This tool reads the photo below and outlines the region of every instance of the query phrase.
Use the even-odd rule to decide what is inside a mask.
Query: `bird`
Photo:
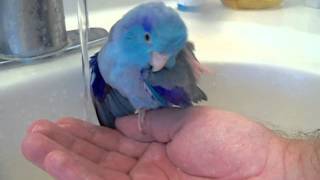
[[[163,108],[187,108],[203,100],[208,100],[206,94],[197,85],[200,76],[208,70],[200,64],[195,56],[194,52],[194,44],[188,41],[188,35],[187,28],[184,22],[177,12],[172,8],[167,6],[162,2],[149,2],[140,4],[129,11],[119,20],[112,26],[107,41],[100,51],[93,55],[90,60],[90,71],[91,75],[90,82],[91,97],[95,108],[100,125],[115,128],[115,121],[117,118],[137,113],[138,115],[138,127],[142,132],[146,111]]]

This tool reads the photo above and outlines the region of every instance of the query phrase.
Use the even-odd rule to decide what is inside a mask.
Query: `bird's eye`
[[[144,38],[144,40],[148,43],[152,42],[151,41],[151,35],[149,33],[145,33]]]

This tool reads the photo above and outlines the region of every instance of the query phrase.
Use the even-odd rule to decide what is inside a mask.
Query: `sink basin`
[[[310,9],[298,4],[290,4],[282,9],[275,9],[263,11],[235,11],[223,8],[221,4],[213,4],[213,11],[208,14],[182,14],[189,28],[190,39],[196,43],[196,53],[201,62],[212,69],[213,73],[206,76],[201,80],[200,85],[208,95],[210,101],[204,104],[214,107],[240,113],[252,119],[260,122],[274,129],[291,134],[300,131],[314,131],[320,127],[320,110],[320,55],[315,47],[320,47],[320,28],[312,24],[319,14],[320,10]],[[1,116],[0,127],[0,179],[16,180],[21,179],[52,179],[24,159],[20,152],[20,144],[27,128],[33,120],[43,118],[53,120],[63,116],[72,116],[88,119],[92,122],[97,123],[93,108],[89,109],[89,114],[85,115],[85,105],[83,95],[83,80],[81,74],[81,62],[80,54],[71,54],[58,59],[45,60],[29,64],[13,64],[0,66],[0,112]],[[105,11],[97,10],[90,16],[91,25],[108,29],[120,16],[131,7],[123,5],[119,7],[111,8]],[[67,25],[68,29],[76,28],[76,20],[72,14],[67,17]],[[90,51],[92,55],[98,49]],[[292,20],[299,16],[298,20]],[[100,17],[111,17],[106,19]]]
[[[20,144],[28,126],[31,124],[34,119],[39,119],[43,118],[52,120],[64,116],[72,116],[84,118],[85,114],[83,94],[83,82],[81,74],[81,62],[80,54],[76,54],[67,56],[61,59],[48,60],[48,61],[35,64],[28,64],[16,67],[1,67],[0,74],[0,99],[1,103],[0,108],[1,119],[0,128],[0,158],[1,162],[0,169],[0,179],[16,180],[23,179],[40,179],[38,180],[51,179],[46,174],[37,169],[24,159],[20,152]]]
[[[256,120],[276,130],[280,130],[289,134],[301,131],[312,131],[320,127],[320,123],[316,117],[320,117],[320,113],[319,109],[320,103],[320,75],[295,70],[263,65],[244,64],[234,63],[204,63],[214,71],[214,73],[203,78],[200,84],[208,95],[210,101],[204,104],[218,108],[240,113],[254,120]],[[22,177],[28,179],[47,179],[47,175],[34,167],[21,156],[19,149],[20,143],[28,125],[35,119],[44,118],[53,120],[63,116],[75,116],[81,118],[85,118],[84,112],[85,106],[83,96],[83,83],[81,74],[80,55],[72,55],[62,59],[34,65],[27,65],[23,67],[18,67],[22,77],[17,77],[17,82],[7,83],[5,88],[1,83],[0,99],[1,99],[0,113],[2,117],[0,128],[0,140],[1,144],[0,155],[1,162],[0,171],[0,179],[21,179]],[[55,68],[49,68],[43,72],[35,72],[36,66],[60,67],[64,65],[63,69]],[[97,123],[94,113],[89,114],[90,121]],[[5,77],[3,70],[0,73],[0,78]],[[18,69],[10,69],[8,71],[18,71]],[[19,173],[15,172],[19,169]],[[93,112],[92,109],[88,112]]]
[[[220,109],[224,109],[240,113],[253,120],[260,122],[273,129],[281,131],[289,135],[293,135],[298,132],[310,132],[320,128],[320,123],[318,119],[320,115],[319,107],[320,103],[320,75],[289,69],[272,66],[253,64],[222,63],[220,64],[212,64],[208,65],[215,71],[214,75],[203,78],[201,84],[204,89],[209,95],[209,100],[206,104]]]

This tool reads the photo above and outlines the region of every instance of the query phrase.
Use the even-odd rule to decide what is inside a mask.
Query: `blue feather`
[[[104,81],[99,69],[97,60],[98,56],[98,52],[95,55],[91,57],[90,63],[91,75],[91,91],[92,95],[93,103],[95,107],[100,124],[108,127],[115,128],[115,121],[116,117],[120,117],[134,113],[134,109],[128,99],[122,96],[118,91],[114,89]]]
[[[145,83],[147,87],[150,91],[150,96],[160,102],[161,106],[164,107],[168,107],[169,105],[168,100],[161,96],[156,90],[153,86],[145,81]]]
[[[147,32],[151,32],[152,28],[152,21],[149,17],[145,17],[143,20],[142,25],[145,31]]]

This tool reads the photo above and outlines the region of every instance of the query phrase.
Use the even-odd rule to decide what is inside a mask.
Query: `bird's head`
[[[170,68],[175,65],[176,57],[180,50],[185,46],[187,39],[187,29],[183,21],[177,13],[171,8],[164,5],[164,3],[158,2],[153,2],[140,5],[130,11],[117,23],[112,31],[113,38],[120,41],[116,47],[124,53],[120,56],[125,56],[126,62],[124,63],[129,63],[137,65],[141,68],[152,68],[153,72],[160,71],[163,67]]]

